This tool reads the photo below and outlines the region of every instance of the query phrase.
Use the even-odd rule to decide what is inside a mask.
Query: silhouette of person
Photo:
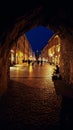
[[[58,74],[59,74],[59,67],[60,66],[56,65],[55,73]]]

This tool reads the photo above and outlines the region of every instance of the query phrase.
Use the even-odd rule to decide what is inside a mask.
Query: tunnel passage
[[[45,8],[42,7],[44,6],[40,6],[34,9],[33,7],[32,10],[28,11],[19,17],[15,17],[14,16],[13,21],[9,26],[7,24],[7,28],[3,28],[0,39],[0,72],[0,95],[2,95],[6,90],[8,86],[10,74],[9,69],[9,53],[11,48],[15,42],[18,38],[20,36],[30,29],[39,25],[43,25],[49,27],[51,29],[61,37],[61,43],[62,41],[61,48],[61,72],[63,76],[68,82],[73,83],[73,69],[72,67],[73,63],[72,59],[73,55],[73,47],[72,45],[73,41],[72,34],[73,36],[72,26],[72,22],[73,22],[71,18],[68,13],[67,12],[63,13],[63,10],[56,9],[54,12],[49,14],[49,12],[48,7],[47,2]],[[55,16],[54,14],[55,12]],[[68,16],[66,15],[68,14]]]

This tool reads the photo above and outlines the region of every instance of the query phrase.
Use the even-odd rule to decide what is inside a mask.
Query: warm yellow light
[[[58,38],[60,36],[56,35],[55,38]]]
[[[16,53],[16,56],[18,56],[18,53]]]
[[[19,56],[22,57],[23,55],[23,53],[21,52],[19,52]]]
[[[29,67],[29,72],[32,72],[33,69],[31,64]]]
[[[11,49],[10,51],[13,53],[14,53],[14,50]]]
[[[52,53],[48,55],[52,57],[54,55]]]
[[[13,63],[14,59],[14,54],[12,52],[11,56],[11,60]]]
[[[60,48],[58,48],[58,52],[60,52]]]

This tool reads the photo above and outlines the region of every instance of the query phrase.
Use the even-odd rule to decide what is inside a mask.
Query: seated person
[[[56,66],[55,73],[58,74],[59,74],[59,68],[57,64]]]

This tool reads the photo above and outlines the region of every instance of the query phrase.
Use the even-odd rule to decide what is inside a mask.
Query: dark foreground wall
[[[62,76],[66,81],[66,82],[70,84],[73,83],[73,40],[72,35],[68,34],[70,35],[67,35],[61,38],[61,56],[60,67]]]

